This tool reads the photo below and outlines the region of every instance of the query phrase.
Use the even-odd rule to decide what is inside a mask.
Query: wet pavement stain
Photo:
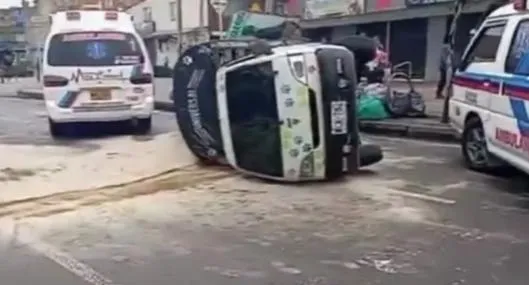
[[[25,169],[11,168],[7,167],[7,168],[0,169],[0,182],[14,181],[18,181],[25,177],[28,177],[33,176],[37,174],[37,171],[33,169]]]
[[[176,169],[151,177],[125,184],[115,185],[99,188],[73,191],[47,196],[16,201],[5,203],[0,203],[0,217],[8,217],[16,219],[34,217],[45,217],[61,213],[73,211],[83,207],[99,205],[111,202],[116,202],[141,196],[150,195],[165,191],[186,191],[188,187],[192,187],[224,179],[236,175],[233,171],[224,167],[213,167],[206,169],[202,169],[195,166],[190,166]]]

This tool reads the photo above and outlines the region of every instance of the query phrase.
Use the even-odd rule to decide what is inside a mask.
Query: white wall
[[[150,7],[152,11],[153,20],[156,24],[158,31],[171,31],[175,33],[178,29],[178,19],[172,20],[171,17],[170,2],[177,2],[174,0],[147,0],[127,10],[129,13],[134,16],[134,21],[139,23],[144,20],[143,8]],[[200,1],[203,1],[203,12],[204,25],[207,26],[208,22],[207,12],[208,2],[207,0],[181,0],[182,4],[182,30],[187,30],[199,27],[200,25],[199,21],[200,17]]]
[[[178,24],[179,22],[177,18],[171,19],[171,3],[177,0],[147,0],[127,10],[127,12],[133,16],[135,24],[140,24],[145,21],[144,8],[150,7],[152,15],[152,21],[155,22],[156,29],[155,34],[159,36],[147,40],[153,41],[156,48],[156,61],[153,65],[163,66],[166,61],[170,67],[174,66],[179,56],[178,51],[178,41],[173,38],[162,40],[161,35],[167,35],[178,36]],[[182,4],[182,30],[184,33],[196,28],[200,27],[200,1],[203,1],[203,24],[206,28],[208,24],[208,0],[181,0]],[[207,37],[204,39],[202,34],[198,40],[192,35],[186,33],[182,40],[184,48],[198,41],[206,41]],[[175,11],[176,17],[179,12]]]

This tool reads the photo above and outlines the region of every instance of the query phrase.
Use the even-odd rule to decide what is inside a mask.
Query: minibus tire
[[[472,170],[479,171],[487,171],[491,170],[490,163],[491,155],[486,148],[486,139],[483,143],[483,146],[487,154],[486,160],[482,163],[477,164],[471,157],[469,152],[468,145],[472,139],[472,131],[477,130],[483,132],[483,136],[485,136],[483,126],[481,121],[479,117],[473,117],[468,119],[465,125],[461,138],[461,147],[462,153],[466,167]]]
[[[152,117],[148,117],[148,118],[139,119],[137,120],[136,131],[139,134],[149,134],[152,128]]]
[[[50,117],[48,120],[49,125],[49,129],[50,135],[54,138],[59,138],[64,136],[65,134],[65,129],[64,131],[65,124],[63,123],[58,123],[54,122]]]

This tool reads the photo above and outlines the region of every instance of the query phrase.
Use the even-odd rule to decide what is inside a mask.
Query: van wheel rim
[[[483,129],[479,128],[471,130],[468,135],[466,143],[466,151],[468,155],[469,160],[475,165],[483,165],[487,164],[488,160],[488,152],[486,146],[486,141]]]

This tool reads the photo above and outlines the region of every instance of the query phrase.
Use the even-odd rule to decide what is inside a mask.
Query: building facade
[[[147,46],[152,61],[155,66],[169,68],[175,64],[179,56],[180,51],[185,49],[190,45],[208,40],[208,3],[204,0],[146,0],[127,9],[127,12],[132,15],[136,26],[143,38]]]
[[[292,15],[299,14],[302,10],[292,4],[302,0],[228,0],[224,11],[219,14],[215,9],[210,0],[144,0],[130,8],[126,11],[132,15],[136,25],[147,45],[153,63],[159,68],[168,68],[173,67],[177,60],[181,51],[194,44],[206,41],[219,36],[221,32],[229,28],[232,15],[236,12],[243,10],[264,13],[288,14]]]
[[[28,20],[35,12],[34,8],[30,7],[27,2],[23,2],[23,7],[13,7],[5,9],[0,9],[0,49],[9,49],[15,52],[15,65],[26,64],[27,60],[27,46],[28,46],[26,34]]]
[[[394,65],[405,62],[410,62],[413,70],[412,74],[415,79],[433,80],[437,79],[440,52],[451,21],[454,4],[454,0],[376,0],[372,1],[350,0],[305,0],[302,10],[304,19],[302,26],[310,37],[316,39],[327,38],[325,39],[336,38],[356,34],[364,34],[378,37],[389,53],[391,61]],[[461,55],[470,37],[470,30],[474,28],[479,21],[489,2],[487,1],[468,0],[463,15],[458,24],[458,30],[456,36],[456,55]]]

